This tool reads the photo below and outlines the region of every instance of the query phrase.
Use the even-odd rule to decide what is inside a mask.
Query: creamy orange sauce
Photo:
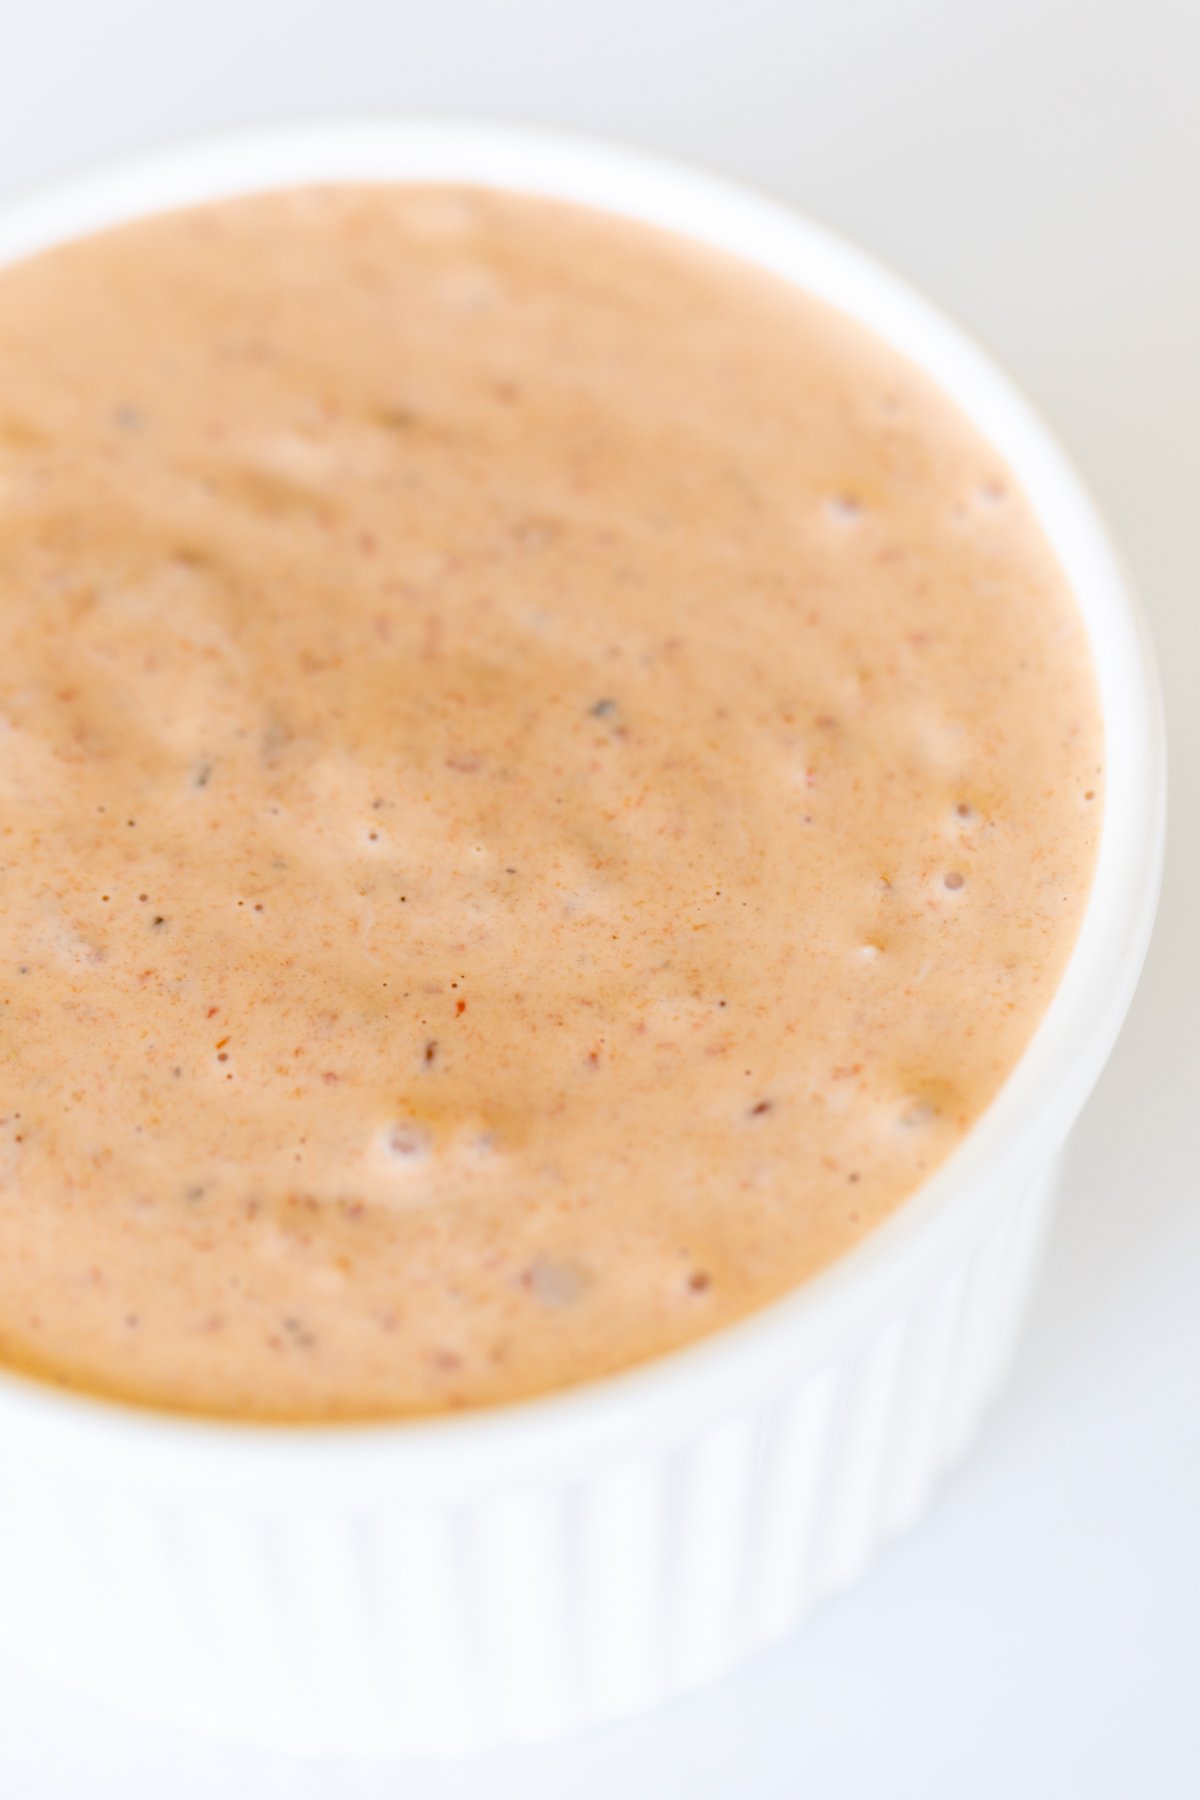
[[[1100,818],[1101,729],[1086,640],[1069,591],[1007,470],[926,379],[851,323],[769,277],[666,235],[557,204],[490,193],[385,186],[262,196],[150,220],[39,256],[0,274],[0,1356],[54,1379],[165,1407],[271,1419],[409,1415],[514,1398],[599,1376],[709,1332],[790,1289],[870,1232],[958,1143],[1013,1066],[1061,975],[1087,894]]]

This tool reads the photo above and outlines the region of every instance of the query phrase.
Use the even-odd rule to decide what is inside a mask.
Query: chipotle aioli
[[[1070,591],[1008,470],[926,378],[854,324],[764,273],[669,235],[542,199],[439,188],[343,187],[240,199],[129,225],[0,271],[0,1358],[61,1382],[175,1410],[294,1420],[421,1414],[527,1396],[624,1367],[705,1334],[782,1294],[858,1242],[945,1158],[1005,1080],[1055,989],[1083,911],[1099,834],[1102,733],[1087,645]]]

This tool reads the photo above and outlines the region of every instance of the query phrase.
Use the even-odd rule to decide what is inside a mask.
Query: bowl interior
[[[274,1466],[328,1456],[332,1435],[353,1458],[400,1458],[411,1474],[419,1464],[541,1453],[553,1438],[556,1455],[597,1432],[653,1430],[751,1379],[756,1385],[825,1357],[934,1259],[948,1256],[984,1210],[1032,1179],[1059,1147],[1099,1073],[1130,1001],[1148,941],[1161,866],[1165,810],[1164,734],[1152,651],[1136,601],[1089,496],[1046,427],[995,363],[929,302],[850,243],[776,202],[720,177],[650,155],[556,133],[453,121],[381,119],[302,124],[191,140],[98,166],[0,201],[0,263],[132,217],[256,189],[338,180],[458,181],[535,192],[613,211],[695,237],[772,270],[856,318],[930,374],[1006,460],[1027,496],[1074,590],[1092,645],[1107,743],[1106,801],[1096,874],[1080,933],[1058,993],[1006,1085],[951,1158],[866,1241],[792,1295],[741,1323],[642,1368],[555,1396],[448,1421],[370,1426],[252,1428],[185,1421],[55,1392],[17,1376],[0,1374],[0,1420],[69,1438],[81,1449],[122,1438],[142,1456],[188,1457],[185,1446]]]

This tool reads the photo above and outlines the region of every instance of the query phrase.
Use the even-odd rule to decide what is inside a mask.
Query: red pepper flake
[[[438,1046],[437,1041],[431,1039],[426,1042],[423,1055],[424,1062],[428,1066],[434,1063],[437,1053]]]
[[[228,1035],[217,1041],[215,1048],[221,1051],[230,1040],[229,1035]]]
[[[216,1016],[220,1009],[216,1006],[211,1006],[208,1010],[206,1016],[209,1018]]]
[[[461,999],[456,1002],[456,1016],[461,1016],[467,1009],[467,1002]]]

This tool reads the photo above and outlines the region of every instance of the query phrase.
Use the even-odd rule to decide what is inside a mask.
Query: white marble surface
[[[574,124],[697,155],[776,189],[860,237],[938,295],[1008,362],[1059,429],[1105,506],[1141,584],[1159,641],[1172,724],[1174,819],[1163,910],[1142,993],[1070,1160],[1066,1198],[1018,1376],[976,1457],[947,1490],[927,1526],[792,1645],[731,1681],[659,1714],[554,1746],[448,1765],[295,1763],[131,1725],[0,1663],[0,1793],[15,1800],[231,1800],[590,1796],[959,1800],[1190,1799],[1200,1792],[1200,1202],[1194,1168],[1200,1137],[1200,112],[1200,6],[1182,0],[694,0],[58,0],[0,0],[0,186],[173,129],[343,106],[429,107]]]

